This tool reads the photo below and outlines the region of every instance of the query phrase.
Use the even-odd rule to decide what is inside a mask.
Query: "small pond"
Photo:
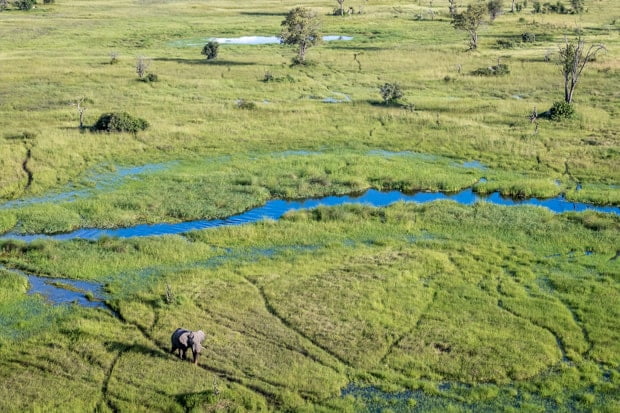
[[[131,227],[114,229],[83,228],[72,232],[53,235],[36,234],[28,235],[9,233],[3,235],[0,239],[18,239],[28,242],[42,238],[47,238],[59,240],[82,239],[96,240],[102,237],[116,237],[123,238],[180,234],[195,230],[200,230],[224,226],[239,225],[256,222],[266,219],[280,219],[286,212],[311,209],[320,206],[335,206],[349,204],[362,204],[377,207],[384,207],[400,201],[405,202],[426,203],[438,200],[451,200],[464,205],[470,205],[482,201],[498,205],[511,206],[529,205],[544,207],[556,213],[560,213],[573,211],[578,212],[589,210],[620,215],[620,207],[608,206],[598,206],[584,203],[570,202],[562,196],[546,199],[540,199],[534,198],[517,200],[504,197],[498,192],[483,196],[475,193],[471,187],[456,193],[436,192],[419,192],[410,194],[398,191],[380,191],[372,189],[367,191],[360,195],[327,196],[322,198],[301,200],[271,200],[262,206],[251,209],[243,213],[223,219],[199,220],[175,223],[144,224]]]
[[[242,36],[240,37],[214,37],[198,39],[192,39],[178,40],[170,43],[171,46],[181,47],[204,46],[204,44],[210,41],[215,41],[221,44],[242,45],[256,45],[277,44],[281,44],[281,38],[277,36]],[[323,40],[327,42],[336,41],[349,41],[353,39],[353,36],[335,35],[323,36]]]

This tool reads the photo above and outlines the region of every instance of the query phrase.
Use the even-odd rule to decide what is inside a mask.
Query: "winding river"
[[[52,235],[38,234],[31,234],[25,235],[12,232],[3,235],[0,239],[13,239],[28,242],[39,239],[49,239],[62,240],[81,239],[94,240],[104,237],[112,237],[125,238],[180,234],[195,230],[200,230],[225,226],[239,225],[256,222],[265,219],[279,220],[284,214],[292,211],[312,209],[321,206],[335,206],[349,204],[360,204],[378,207],[383,207],[399,202],[427,203],[439,200],[451,200],[464,205],[471,205],[477,202],[486,202],[498,205],[511,206],[532,205],[546,208],[556,213],[571,212],[580,212],[589,210],[620,215],[620,207],[612,206],[597,206],[592,204],[573,202],[567,200],[561,195],[554,198],[544,199],[534,198],[519,200],[503,197],[498,191],[487,196],[476,194],[471,187],[456,193],[434,192],[420,192],[409,194],[398,191],[380,191],[372,189],[367,191],[360,195],[327,196],[322,198],[301,200],[271,200],[264,205],[225,219],[198,220],[176,223],[143,224],[130,227],[114,229],[84,228],[71,232]]]

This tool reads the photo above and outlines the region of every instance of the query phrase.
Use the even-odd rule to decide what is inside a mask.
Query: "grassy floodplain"
[[[310,65],[290,67],[293,50],[280,45],[221,45],[218,59],[208,63],[199,53],[205,38],[278,34],[284,14],[299,3],[289,1],[58,1],[27,12],[10,9],[0,13],[0,201],[0,232],[53,233],[93,226],[104,227],[231,216],[275,198],[299,198],[359,192],[369,188],[455,191],[467,187],[521,197],[563,195],[572,200],[620,206],[620,89],[620,4],[613,0],[585,0],[587,12],[578,15],[532,14],[530,4],[521,13],[506,13],[481,29],[479,51],[466,53],[467,37],[450,26],[447,1],[419,2],[370,0],[361,15],[329,16],[337,2],[310,0],[302,4],[320,12],[325,35],[352,35],[354,40],[325,43],[309,50]],[[340,207],[291,214],[281,221],[145,239],[22,243],[0,240],[0,411],[198,411],[237,410],[320,411],[435,410],[617,411],[620,407],[620,356],[619,217],[593,213],[554,214],[536,207],[459,206],[448,201],[419,206],[400,204],[383,209]],[[588,43],[603,42],[608,50],[589,65],[575,94],[576,118],[560,123],[541,118],[537,131],[527,117],[535,106],[540,114],[562,98],[562,80],[554,60],[563,38],[580,33]],[[27,295],[28,281],[12,268],[52,277],[98,281],[106,287],[108,310],[49,305],[41,296]],[[86,96],[86,124],[93,124],[101,112],[126,111],[149,121],[151,128],[137,134],[99,134],[79,130],[75,101]],[[166,355],[170,333],[179,325],[208,332],[198,368]],[[407,105],[382,106],[378,87],[388,81],[402,84]],[[138,82],[134,68],[137,56],[147,56],[159,82]],[[471,71],[498,63],[508,64],[511,73],[503,77],[472,76]],[[116,180],[114,172],[141,165],[147,168]],[[254,111],[237,108],[238,99],[257,103]],[[537,35],[534,43],[520,43],[524,31]],[[498,48],[498,40],[514,40],[514,48]],[[469,161],[480,161],[486,168],[462,168]],[[344,93],[351,102],[323,103],[324,98],[342,99]],[[80,192],[73,199],[53,197],[68,191]],[[110,64],[110,53],[118,53],[118,63]]]

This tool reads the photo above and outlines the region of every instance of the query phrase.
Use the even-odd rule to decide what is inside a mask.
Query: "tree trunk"
[[[476,50],[477,48],[477,44],[478,36],[476,31],[472,31],[470,34],[470,50]]]
[[[306,43],[304,42],[303,41],[300,45],[298,55],[298,59],[299,63],[304,63],[305,61],[305,55],[307,47]]]

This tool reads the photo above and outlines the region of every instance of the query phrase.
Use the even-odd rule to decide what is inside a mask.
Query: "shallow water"
[[[28,294],[40,294],[53,304],[66,304],[75,303],[83,307],[100,308],[108,308],[103,300],[103,294],[102,287],[97,283],[56,278],[39,277],[32,275],[28,275],[30,287]],[[91,293],[94,299],[92,301],[86,298],[86,293]],[[75,290],[73,291],[62,287],[62,285],[66,285]]]
[[[464,162],[460,164],[461,167],[468,168],[484,170],[488,169],[487,168],[487,167],[479,161],[475,160],[472,161]]]
[[[202,46],[209,41],[215,41],[221,44],[246,45],[256,45],[277,44],[281,44],[281,38],[277,36],[242,36],[240,37],[214,37],[198,39],[182,40],[174,41],[169,45],[180,47]],[[333,35],[329,35],[327,36],[323,36],[323,40],[327,42],[334,41],[348,41],[353,39],[353,36]]]
[[[36,294],[40,294],[48,301],[53,304],[68,304],[75,303],[81,306],[93,308],[102,308],[107,309],[104,299],[104,293],[101,285],[94,282],[66,279],[60,278],[42,277],[31,274],[15,269],[9,269],[2,266],[4,270],[19,274],[27,278],[29,283],[29,288],[27,294],[31,295]],[[89,292],[93,299],[89,300],[85,295]]]
[[[48,202],[52,203],[65,202],[70,202],[91,196],[98,191],[109,190],[127,180],[145,174],[161,171],[172,165],[174,163],[156,163],[130,167],[117,167],[114,171],[108,172],[91,172],[82,180],[82,184],[89,187],[77,189],[73,184],[67,185],[64,189],[41,196],[19,199],[6,202],[0,205],[0,209],[6,209]]]
[[[0,239],[16,239],[28,242],[41,238],[58,240],[83,239],[95,240],[104,237],[117,237],[121,238],[168,235],[185,233],[189,231],[251,223],[267,219],[277,220],[287,212],[310,209],[320,206],[335,206],[347,204],[362,204],[377,207],[384,207],[400,201],[406,202],[425,203],[441,200],[451,200],[464,205],[470,205],[482,201],[498,205],[510,206],[531,205],[544,207],[556,213],[560,213],[572,211],[579,212],[589,210],[620,215],[620,207],[602,206],[567,201],[563,196],[547,199],[539,199],[535,198],[520,200],[506,198],[497,192],[484,196],[474,193],[472,187],[456,193],[434,192],[420,192],[409,194],[398,191],[390,191],[384,192],[372,189],[360,195],[327,196],[322,198],[301,200],[275,200],[269,201],[264,205],[225,219],[199,220],[175,223],[145,224],[126,228],[112,229],[85,228],[67,233],[52,235],[35,234],[27,235],[8,233],[4,235]]]

